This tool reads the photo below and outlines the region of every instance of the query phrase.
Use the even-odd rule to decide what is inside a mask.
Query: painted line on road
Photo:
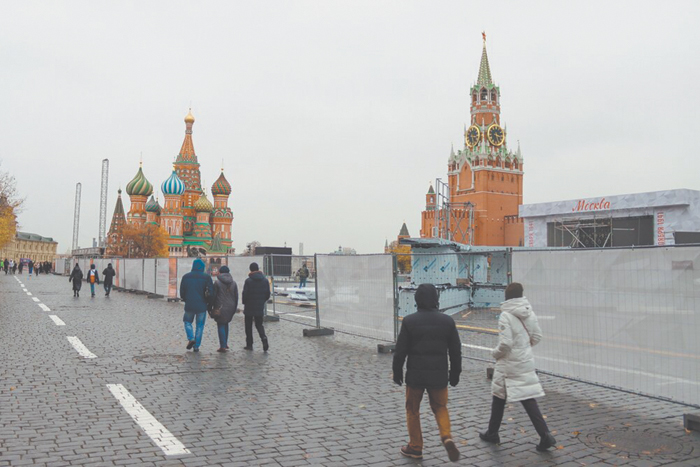
[[[142,406],[122,384],[107,384],[107,387],[122,406],[132,418],[163,452],[166,455],[175,455],[190,454],[191,452],[147,410]]]
[[[26,290],[28,289],[23,289],[24,293],[25,291],[28,296],[32,296],[32,294],[28,291]]]
[[[40,299],[36,297],[32,297],[32,300],[36,302],[40,302]]]
[[[79,354],[84,358],[97,358],[97,356],[88,350],[78,337],[72,336],[67,336],[68,340]]]
[[[469,344],[462,344],[463,347],[471,348],[479,350],[490,351],[492,350],[492,348],[481,346]]]
[[[493,334],[497,334],[500,332],[496,329],[479,327],[474,326],[462,325],[457,325],[455,326],[459,329],[470,330],[480,331]]]
[[[58,316],[54,315],[49,315],[49,319],[50,317],[54,323],[58,326],[65,326],[65,322],[62,321]]]
[[[38,303],[38,306],[44,311],[49,312],[52,310],[49,307],[42,303]]]

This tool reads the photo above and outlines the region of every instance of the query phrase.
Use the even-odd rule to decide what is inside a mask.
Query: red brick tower
[[[193,145],[192,136],[192,128],[195,121],[190,109],[184,120],[186,124],[186,128],[185,137],[182,146],[175,163],[175,170],[179,179],[183,181],[185,185],[185,192],[183,196],[182,208],[183,218],[183,236],[189,236],[194,234],[196,219],[196,213],[194,207],[195,202],[202,196],[200,168]]]
[[[486,48],[485,34],[477,82],[470,88],[470,124],[464,133],[464,148],[456,153],[452,149],[448,162],[448,196],[449,210],[444,204],[430,202],[432,187],[426,196],[426,209],[422,214],[421,237],[446,236],[459,243],[496,246],[522,246],[523,236],[523,223],[517,222],[518,206],[522,204],[523,182],[523,162],[519,146],[515,153],[507,149],[507,131],[501,126],[500,113],[500,88],[493,83]],[[444,226],[449,224],[449,232],[439,233]],[[438,218],[450,220],[440,224]]]

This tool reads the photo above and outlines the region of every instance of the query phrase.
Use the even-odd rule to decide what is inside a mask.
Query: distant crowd
[[[49,262],[34,262],[32,259],[16,261],[12,259],[3,258],[5,259],[0,259],[0,270],[4,270],[4,274],[16,274],[18,271],[21,275],[25,267],[28,269],[29,276],[43,274],[49,274],[52,270],[52,264]]]

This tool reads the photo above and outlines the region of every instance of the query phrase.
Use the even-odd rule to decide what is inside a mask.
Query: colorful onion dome
[[[178,176],[175,170],[173,170],[171,176],[162,183],[161,188],[164,195],[182,195],[185,191],[186,188],[184,183]]]
[[[231,194],[231,186],[225,177],[222,170],[221,174],[214,184],[212,186],[211,191],[213,195],[227,195],[227,196]]]
[[[148,212],[153,212],[159,214],[160,214],[161,210],[161,207],[158,202],[157,202],[154,198],[152,194],[150,198],[148,201],[145,206],[145,210]]]
[[[184,118],[185,123],[194,123],[195,119],[191,112],[191,108],[190,108],[187,115],[186,114],[185,120]]]
[[[129,196],[139,195],[144,196],[150,196],[153,192],[153,187],[143,174],[142,167],[139,167],[139,170],[135,177],[128,183],[126,187],[126,191]]]
[[[212,212],[213,206],[211,202],[209,201],[204,193],[202,193],[201,197],[194,203],[194,207],[195,211],[200,212]]]

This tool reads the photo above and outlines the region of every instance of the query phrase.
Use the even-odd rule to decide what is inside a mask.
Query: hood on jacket
[[[419,309],[434,310],[439,308],[439,295],[437,290],[433,284],[425,283],[419,285],[415,293],[415,301]]]
[[[526,297],[522,297],[511,299],[506,301],[501,304],[501,311],[510,313],[519,318],[523,320],[530,316],[532,313],[532,308],[529,302]]]
[[[253,271],[249,273],[249,277],[254,280],[267,280],[262,272],[263,271]]]
[[[205,263],[200,259],[198,258],[193,261],[192,270],[192,272],[198,271],[199,272],[204,272],[205,268]]]
[[[220,273],[217,277],[218,281],[228,286],[230,286],[234,281],[230,273]]]

